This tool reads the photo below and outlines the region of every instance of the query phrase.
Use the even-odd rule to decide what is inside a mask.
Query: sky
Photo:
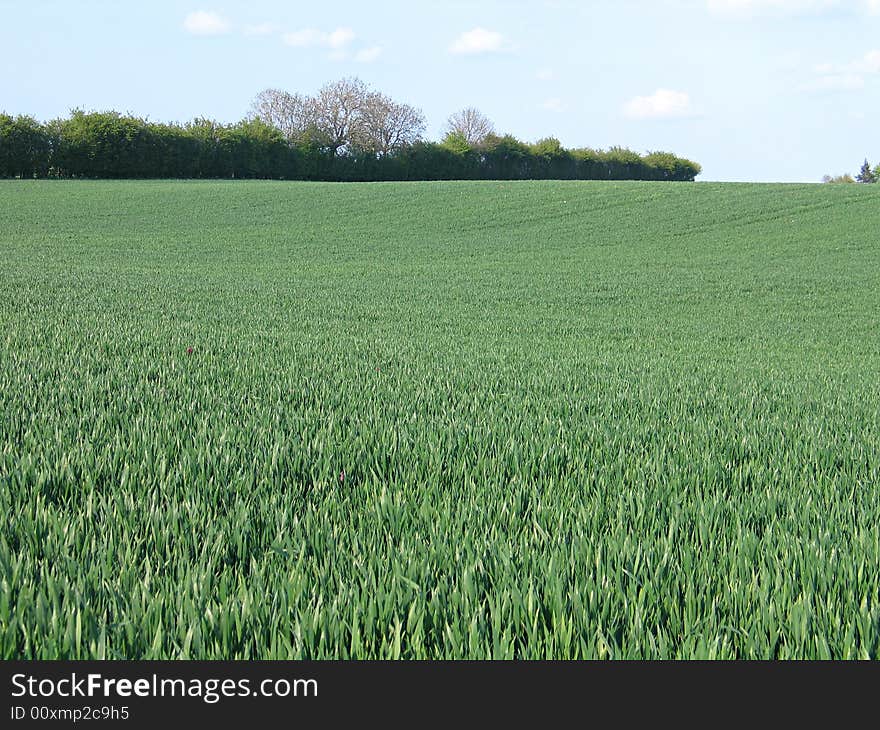
[[[863,159],[880,162],[880,0],[610,0],[606,1],[530,0],[355,1],[213,0],[0,0],[0,111],[51,120],[76,108],[128,112],[157,121],[184,121],[203,116],[231,123],[247,116],[253,97],[265,87],[310,94],[327,82],[354,75],[395,99],[421,108],[428,121],[428,139],[439,139],[448,115],[467,106],[477,107],[493,121],[497,131],[528,141],[555,135],[566,147],[628,147],[640,152],[667,150],[703,164],[701,180],[818,182],[823,175],[857,171]]]

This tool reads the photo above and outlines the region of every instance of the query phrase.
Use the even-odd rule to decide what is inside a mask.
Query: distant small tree
[[[857,182],[865,184],[872,184],[877,182],[877,177],[866,158],[856,178]]]
[[[857,181],[850,175],[846,174],[834,176],[828,175],[823,176],[822,183],[831,184],[853,184]]]
[[[488,136],[494,133],[494,126],[491,121],[473,106],[452,114],[447,120],[445,131],[447,136],[451,133],[461,135],[466,141],[470,148],[480,147]]]

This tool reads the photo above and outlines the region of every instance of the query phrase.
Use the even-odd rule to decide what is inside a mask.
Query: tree
[[[0,113],[0,177],[12,177],[18,174],[17,165],[14,161],[15,157],[14,132],[15,119],[11,116],[5,113]]]
[[[301,144],[308,138],[310,129],[315,126],[314,106],[309,98],[276,89],[266,89],[258,94],[253,101],[251,107],[251,117],[279,130],[291,144]]]
[[[493,133],[486,136],[482,143],[481,158],[484,176],[490,179],[520,179],[529,177],[529,162],[531,158],[529,146],[509,134],[499,137]]]
[[[419,141],[426,127],[425,119],[421,111],[408,105],[397,103],[381,93],[374,92],[366,95],[361,113],[361,123],[359,127],[359,138],[354,142],[366,151],[384,156]]]
[[[823,183],[830,184],[851,184],[856,183],[854,179],[851,175],[847,174],[833,176],[827,175],[823,176]]]
[[[610,179],[618,180],[639,179],[644,172],[645,166],[641,155],[627,148],[616,146],[611,148],[602,155]]]
[[[321,88],[316,96],[307,102],[318,134],[318,142],[335,156],[345,152],[364,136],[364,110],[369,89],[359,78],[351,77],[327,84]]]
[[[877,182],[877,178],[866,158],[859,173],[856,177],[856,181],[860,183],[872,184]]]
[[[52,124],[57,136],[53,143],[53,165],[63,174],[97,178],[134,178],[148,176],[149,164],[155,164],[155,142],[146,123],[142,119],[112,111],[104,112],[85,112],[81,110],[73,110],[69,118]]]
[[[457,155],[464,155],[471,152],[471,147],[464,135],[461,132],[450,130],[446,134],[441,143],[442,147]]]
[[[0,114],[0,177],[12,177],[31,178],[35,176],[45,176],[48,172],[51,149],[49,136],[44,126],[31,117],[21,115],[14,118],[6,114]]]
[[[355,77],[325,85],[313,98],[268,88],[255,98],[247,119],[231,125],[200,117],[185,124],[160,124],[127,114],[74,110],[67,117],[42,124],[33,118],[0,113],[0,177],[151,178],[264,178],[339,181],[372,180],[586,179],[693,180],[701,171],[697,164],[668,153],[657,152],[641,155],[623,148],[566,150],[557,138],[547,137],[529,145],[510,135],[496,136],[489,121],[473,108],[452,116],[443,143],[424,142],[425,119],[421,111],[372,90]],[[859,179],[879,178],[865,163]]]
[[[447,120],[445,131],[448,137],[450,133],[459,135],[464,138],[470,148],[480,147],[488,136],[494,133],[494,127],[491,121],[475,108],[470,107],[453,114]]]
[[[539,140],[530,146],[531,153],[537,156],[549,158],[549,159],[561,157],[565,155],[565,151],[558,139],[554,137],[548,137]]]

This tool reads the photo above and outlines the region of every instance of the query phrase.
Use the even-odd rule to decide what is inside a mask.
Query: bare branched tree
[[[309,98],[275,89],[267,89],[259,93],[251,105],[251,116],[260,120],[269,125],[279,129],[289,142],[300,142],[315,123],[313,110]]]
[[[349,149],[363,134],[363,112],[367,96],[369,92],[364,82],[356,78],[346,78],[339,81],[326,84],[319,91],[317,95],[308,102],[315,125],[326,147],[335,154],[339,154]]]
[[[491,121],[475,108],[469,107],[450,116],[446,122],[446,133],[461,135],[471,147],[480,146],[487,136],[494,133],[494,127]]]
[[[315,145],[338,155],[358,150],[379,155],[385,155],[419,140],[427,127],[421,111],[408,105],[397,103],[383,94],[370,91],[364,82],[356,78],[346,78],[322,87],[314,97],[302,96],[274,89],[268,89],[260,93],[252,103],[251,116],[279,129],[291,143]]]
[[[381,93],[373,92],[366,96],[361,116],[361,134],[357,142],[364,149],[383,156],[418,141],[426,128],[425,118],[421,111],[409,105],[397,103]]]

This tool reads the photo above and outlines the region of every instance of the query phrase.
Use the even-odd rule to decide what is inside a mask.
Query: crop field
[[[880,658],[880,190],[875,186],[829,186],[555,182],[370,184],[10,181],[0,186],[0,653],[8,658]]]

